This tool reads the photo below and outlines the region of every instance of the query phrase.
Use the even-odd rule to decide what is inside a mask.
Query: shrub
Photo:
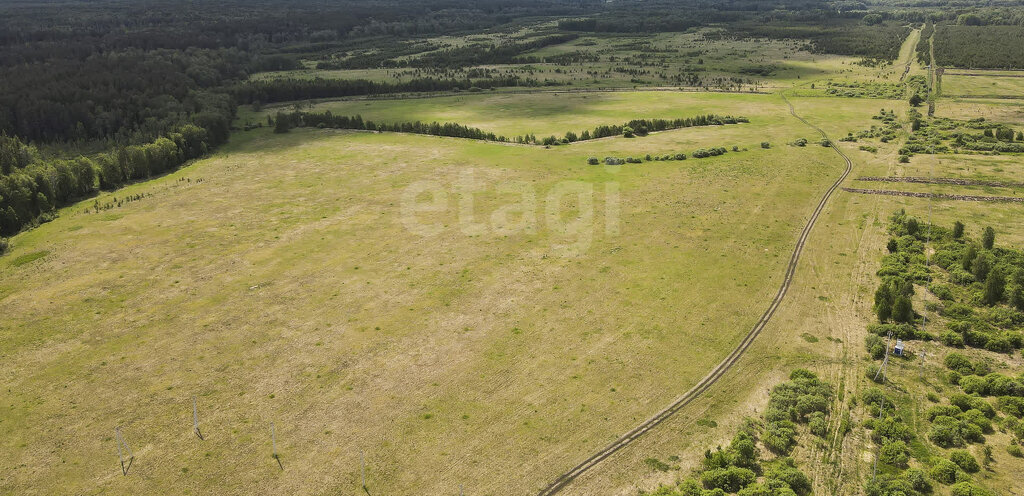
[[[1002,396],[997,399],[997,405],[1000,411],[1002,411],[1007,414],[1019,418],[1024,417],[1024,398],[1007,396]]]
[[[938,416],[933,422],[928,434],[928,438],[935,444],[944,448],[956,447],[964,445],[964,438],[959,420],[953,417],[947,416]]]
[[[868,366],[865,372],[865,376],[870,380],[879,384],[884,382],[884,375],[879,372],[881,368],[879,365],[873,365]]]
[[[945,331],[940,335],[940,339],[943,344],[947,346],[954,347],[963,347],[964,343],[963,337],[959,334],[952,331]]]
[[[594,157],[590,157],[587,159],[587,163],[590,165],[598,165],[600,162],[598,158]]]
[[[768,449],[777,454],[783,454],[788,453],[792,446],[796,433],[795,426],[792,422],[785,421],[769,423],[761,440]]]
[[[970,482],[963,481],[956,484],[951,487],[950,496],[991,496],[993,493],[985,489]]]
[[[952,301],[954,298],[952,291],[948,286],[935,284],[929,288],[932,293],[941,300],[948,301]]]
[[[903,422],[901,418],[889,416],[875,422],[873,437],[876,441],[898,441],[909,442],[914,436],[910,427]]]
[[[880,460],[884,463],[898,467],[905,467],[909,459],[909,451],[906,444],[902,441],[889,441],[881,446]]]
[[[770,143],[766,141],[764,141],[760,143],[761,148],[766,149],[770,148]]]
[[[973,375],[969,375],[961,378],[959,384],[966,394],[978,394],[983,396],[988,394],[988,383],[984,378]]]
[[[0,255],[3,255],[9,248],[10,246],[9,239],[0,237]]]
[[[975,473],[979,471],[980,467],[976,459],[966,450],[955,450],[950,453],[950,460],[966,472],[971,473]]]
[[[1012,444],[1007,447],[1007,451],[1011,456],[1021,458],[1019,457],[1024,457],[1024,452],[1019,445]]]
[[[808,423],[810,431],[815,435],[824,438],[827,434],[828,425],[823,412],[816,412],[811,415]]]
[[[865,339],[865,348],[875,361],[883,358],[885,354],[885,342],[880,336],[873,334],[868,334]]]
[[[742,488],[752,483],[756,480],[756,475],[752,470],[740,467],[730,467],[728,468],[719,468],[706,471],[701,474],[701,479],[703,486],[707,489],[721,489],[728,493],[734,493],[738,491]]]
[[[948,368],[957,372],[963,375],[968,375],[973,373],[973,365],[968,358],[961,354],[953,352],[948,354],[944,359],[944,365]]]
[[[941,459],[931,468],[929,476],[933,479],[944,484],[951,484],[955,482],[957,478],[957,472],[961,469],[954,463],[945,459]]]
[[[780,481],[784,483],[798,495],[805,495],[810,493],[812,488],[811,483],[807,476],[794,466],[792,459],[788,458],[784,458],[780,460],[781,463],[770,468],[765,474],[766,484],[773,485],[771,481]]]

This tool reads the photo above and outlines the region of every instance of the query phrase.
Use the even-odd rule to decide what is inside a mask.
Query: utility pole
[[[892,335],[891,330],[887,334],[886,349],[885,356],[883,360],[883,364],[876,373],[873,379],[876,383],[880,374],[882,377],[882,382],[884,385],[885,379],[885,373],[887,365],[889,355],[890,347],[890,343]]]
[[[193,396],[193,414],[194,432],[198,439],[205,440],[200,430],[198,421],[197,406],[197,400],[195,396]]]
[[[120,425],[115,428],[115,435],[118,446],[118,452],[123,475],[126,476],[134,459],[133,453],[124,440],[122,435]],[[123,451],[127,452],[128,456],[127,466],[123,455]]]

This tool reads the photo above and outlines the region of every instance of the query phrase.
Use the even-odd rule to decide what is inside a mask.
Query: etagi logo
[[[507,181],[491,184],[477,179],[476,169],[467,169],[452,183],[446,184],[436,181],[416,181],[402,191],[400,220],[407,230],[421,237],[433,237],[454,229],[466,236],[491,236],[536,235],[550,240],[552,253],[562,257],[578,257],[588,250],[598,229],[603,229],[605,235],[619,234],[620,208],[620,187],[617,181],[597,183],[575,180],[560,181],[542,188],[528,181]],[[595,205],[600,209],[601,227],[595,224]],[[455,222],[446,222],[453,214]]]

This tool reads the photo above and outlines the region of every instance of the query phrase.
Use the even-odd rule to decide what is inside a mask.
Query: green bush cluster
[[[746,419],[728,446],[706,451],[700,467],[693,476],[676,485],[660,487],[652,496],[715,496],[735,493],[741,496],[804,496],[810,494],[812,487],[810,479],[798,469],[791,458],[783,456],[770,460],[762,460],[758,440],[775,453],[787,453],[792,447],[797,422],[809,421],[812,425],[820,421],[826,425],[825,417],[832,394],[831,385],[820,381],[810,370],[798,369],[791,373],[790,380],[776,386],[770,393],[769,404],[763,417],[764,422]],[[811,429],[824,434],[825,429],[811,425]],[[779,432],[780,427],[787,432]],[[779,441],[771,441],[772,436]]]
[[[1024,251],[995,245],[997,234],[990,228],[984,230],[978,242],[966,235],[963,223],[955,223],[952,230],[937,226],[924,225],[901,210],[896,212],[890,219],[889,253],[884,256],[878,274],[882,279],[875,298],[875,310],[881,322],[889,321],[914,325],[919,318],[906,308],[915,285],[930,283],[927,288],[941,300],[935,307],[946,320],[948,328],[938,334],[938,339],[948,346],[968,346],[1004,353],[1019,349],[1024,345],[1024,264]],[[879,335],[892,330],[900,339],[931,339],[925,332],[913,331],[911,327],[894,328],[872,328]],[[927,265],[923,247],[929,241],[934,252],[931,256],[931,266]]]
[[[821,413],[827,415],[833,392],[830,385],[819,380],[814,374],[802,369],[798,369],[791,374],[791,379],[776,386],[770,393],[769,402],[764,415],[767,425],[762,441],[772,452],[779,454],[788,454],[795,443],[796,423],[808,423],[813,413]]]

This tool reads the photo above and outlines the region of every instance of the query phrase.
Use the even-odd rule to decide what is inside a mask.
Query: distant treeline
[[[379,123],[369,120],[365,120],[359,115],[352,116],[334,115],[329,111],[321,113],[296,111],[290,113],[278,112],[274,119],[274,131],[278,133],[286,132],[295,127],[315,127],[320,128],[365,130],[387,132],[399,132],[428,135],[454,137],[490,141],[509,142],[508,138],[476,128],[454,123],[424,123],[419,121],[395,123]]]
[[[550,85],[531,78],[520,78],[516,76],[479,79],[462,79],[418,78],[407,81],[391,83],[358,79],[327,79],[321,78],[305,79],[289,78],[249,81],[232,87],[231,93],[239,103],[267,103],[298,100],[414,92],[426,92],[479,89],[487,89],[501,87],[535,87]]]
[[[845,19],[819,20],[813,22],[781,21],[736,23],[730,27],[729,33],[746,38],[759,38],[809,40],[811,52],[856,56],[882,61],[894,61],[898,56],[901,45],[911,30],[906,26],[894,23],[866,25],[861,22]]]
[[[426,52],[417,57],[396,58],[400,56],[414,54],[425,50],[423,46],[418,49],[403,47],[396,53],[382,52],[386,57],[373,53],[336,61],[324,61],[317,64],[317,69],[355,69],[384,67],[389,68],[411,67],[418,68],[452,68],[502,64],[544,62],[541,58],[521,55],[527,52],[549,46],[565,43],[579,38],[577,34],[559,34],[546,36],[523,42],[512,42],[498,45],[492,44],[473,44],[447,49]]]
[[[96,193],[101,189],[112,189],[127,182],[144,179],[173,170],[189,160],[199,157],[226,139],[226,133],[220,137],[192,124],[186,124],[175,131],[150,143],[115,148],[111,151],[93,156],[80,156],[69,159],[41,159],[38,150],[15,137],[0,136],[0,235],[12,235],[24,228],[52,219],[55,209]]]
[[[587,130],[578,135],[573,132],[567,132],[562,139],[552,136],[542,139],[540,143],[546,145],[596,139],[613,136],[621,136],[632,137],[633,135],[644,136],[651,132],[693,127],[743,123],[750,122],[746,117],[720,116],[713,114],[708,114],[688,118],[666,119],[635,119],[621,125],[604,125],[598,126],[591,131]],[[534,138],[531,142],[538,142]]]
[[[585,131],[579,135],[568,131],[563,139],[552,136],[538,140],[534,134],[519,135],[511,138],[476,128],[454,123],[422,122],[378,123],[370,120],[365,120],[359,115],[351,116],[335,115],[329,111],[319,113],[298,111],[289,113],[279,112],[274,119],[274,130],[279,133],[286,132],[295,127],[310,127],[340,129],[354,129],[387,132],[398,132],[502,142],[511,142],[527,144],[555,145],[613,136],[622,136],[645,135],[650,132],[698,126],[733,124],[750,121],[743,117],[721,116],[710,114],[690,118],[668,119],[634,119],[622,125],[604,125],[596,127],[593,131]]]
[[[935,49],[936,63],[941,66],[950,67],[1000,69],[1020,69],[1024,67],[1024,26],[980,26],[958,25],[938,25],[935,30]]]

